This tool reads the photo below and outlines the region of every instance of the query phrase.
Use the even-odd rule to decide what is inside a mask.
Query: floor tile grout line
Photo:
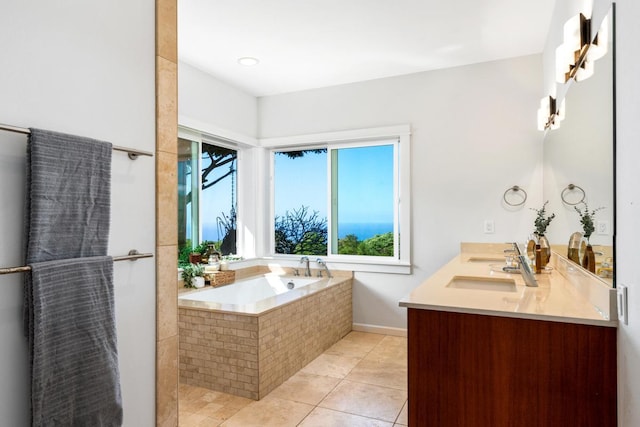
[[[408,403],[408,396],[406,401],[405,399],[405,403],[402,406],[399,413],[398,414],[395,419],[394,424],[398,424],[398,420],[403,411],[405,407]]]
[[[374,420],[386,422],[391,422],[392,424],[396,424],[395,423],[394,421],[390,421],[383,419],[369,416],[352,412],[345,411],[321,406],[317,406],[323,409],[333,411],[356,416]],[[394,418],[395,420],[400,415],[398,414],[399,415]]]
[[[305,402],[299,402],[295,400],[285,399],[293,402],[304,403],[313,407],[297,425],[301,424],[313,411],[319,408],[374,420],[377,420],[393,424],[397,424],[399,417],[405,407],[408,403],[407,399],[392,422],[382,419],[355,413],[347,412],[321,406],[322,402],[337,388],[346,380],[350,382],[355,383],[374,386],[397,391],[407,391],[403,389],[359,381],[355,381],[347,378],[363,361],[377,349],[382,349],[382,351],[391,346],[386,346],[383,343],[387,335],[383,335],[383,337],[368,350],[365,350],[363,356],[357,356],[346,354],[341,355],[337,354],[333,356],[352,357],[358,359],[357,363],[341,378],[332,377],[338,380],[338,383],[329,391],[325,395],[316,405],[309,404]],[[252,402],[233,411],[235,412],[228,417],[216,425],[220,425],[230,419]],[[359,346],[356,341],[348,340],[346,336],[341,339],[345,339],[355,346]],[[328,350],[320,354],[327,354]],[[394,343],[390,345],[392,346],[398,345]],[[331,377],[327,375],[320,375],[322,376]],[[189,414],[197,414],[195,413],[189,412]],[[315,375],[319,374],[309,373]],[[303,368],[298,372],[301,372]],[[183,426],[190,427],[192,426]]]

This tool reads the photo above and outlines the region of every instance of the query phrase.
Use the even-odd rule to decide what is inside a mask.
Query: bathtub
[[[281,276],[276,274],[266,274],[217,288],[199,290],[180,295],[178,299],[179,323],[179,354],[180,382],[259,400],[352,330],[352,275],[342,273],[331,279]],[[290,290],[287,286],[291,281],[294,287]]]
[[[181,306],[201,307],[212,309],[217,309],[245,313],[257,313],[319,290],[327,286],[329,282],[320,278],[284,276],[273,274],[265,274],[260,276],[239,281],[231,285],[197,291],[180,296],[179,301]],[[293,284],[293,288],[289,290],[289,283]],[[282,295],[290,291],[289,295]]]

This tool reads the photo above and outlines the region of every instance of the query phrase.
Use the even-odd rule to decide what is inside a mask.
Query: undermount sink
[[[449,288],[476,290],[482,290],[506,292],[516,292],[515,280],[508,278],[492,278],[465,276],[454,276],[452,280],[446,285]]]
[[[467,262],[489,262],[504,261],[506,257],[502,257],[496,256],[497,257],[483,256],[472,256],[467,259]]]

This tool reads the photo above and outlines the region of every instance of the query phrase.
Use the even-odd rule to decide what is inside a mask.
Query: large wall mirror
[[[596,254],[596,274],[614,286],[615,204],[614,156],[615,150],[615,56],[614,5],[607,15],[609,34],[609,43],[607,54],[595,62],[595,73],[589,78],[579,82],[569,81],[565,101],[566,116],[558,129],[547,131],[544,138],[543,187],[544,199],[549,201],[547,212],[554,212],[556,216],[548,232],[548,238],[553,248],[560,254],[566,256],[570,236],[575,232],[582,232],[583,228],[576,207],[584,211],[586,205],[590,211],[600,208],[596,213],[594,220],[595,230],[589,239]]]

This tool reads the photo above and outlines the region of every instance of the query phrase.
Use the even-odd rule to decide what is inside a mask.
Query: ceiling
[[[180,60],[254,96],[264,96],[349,83],[539,53],[543,51],[555,0],[178,0],[178,47]],[[248,56],[260,59],[258,65],[249,67],[238,64],[238,58]]]

